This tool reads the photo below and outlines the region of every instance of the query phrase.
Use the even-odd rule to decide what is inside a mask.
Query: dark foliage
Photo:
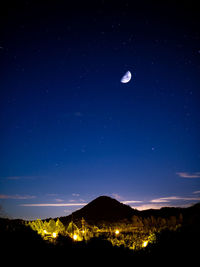
[[[42,260],[45,251],[50,250],[50,245],[45,242],[35,231],[31,230],[31,228],[26,226],[25,222],[21,220],[0,219],[0,232],[1,254],[1,260],[7,264],[13,264],[21,263],[19,264],[25,263],[28,259],[32,262],[36,261],[36,257],[41,257]]]

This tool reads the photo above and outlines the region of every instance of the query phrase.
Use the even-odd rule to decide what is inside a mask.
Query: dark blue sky
[[[200,201],[200,105],[200,22],[198,10],[194,3],[162,1],[163,3],[144,1],[107,1],[65,1],[24,1],[13,1],[1,11],[0,63],[1,69],[0,92],[0,196],[1,212],[10,216],[28,218],[61,216],[81,207],[73,204],[86,203],[100,195],[109,195],[136,208],[187,205]],[[129,83],[123,84],[119,81],[127,70],[131,71],[133,77]]]

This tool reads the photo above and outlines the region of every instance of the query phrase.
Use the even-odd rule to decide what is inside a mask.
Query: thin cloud
[[[195,178],[200,178],[200,172],[195,172],[191,173],[187,172],[178,172],[176,173],[179,177],[183,178],[187,178],[189,179],[192,178],[190,179]]]
[[[132,200],[125,200],[123,199],[125,198],[120,195],[116,193],[113,193],[111,194],[112,196],[113,197],[119,201],[124,204],[138,203],[142,203],[144,201]]]
[[[11,177],[6,177],[7,180],[21,180],[23,178],[19,176],[9,176]]]
[[[187,207],[191,205],[195,201],[200,201],[200,197],[189,197],[173,196],[169,196],[167,197],[163,197],[150,200],[146,203],[142,202],[144,203],[140,205],[131,205],[132,208],[139,210],[155,209],[159,209],[165,207]],[[200,193],[200,191],[195,191],[198,193]]]
[[[149,202],[154,203],[168,203],[172,201],[180,200],[187,201],[200,201],[200,197],[185,197],[173,196],[169,196],[171,197],[166,197],[154,199]]]
[[[81,195],[77,193],[72,193],[72,196],[77,197],[79,197]]]
[[[12,195],[0,194],[0,199],[13,199],[18,200],[22,199],[20,200],[27,199],[31,199],[36,198],[36,196],[26,195]]]
[[[55,201],[58,202],[63,202],[65,200],[58,198],[56,198]]]
[[[112,193],[111,196],[118,200],[122,200],[123,198],[123,197],[116,193]]]
[[[200,194],[200,191],[194,191],[193,194]]]
[[[158,199],[154,199],[149,202],[154,203],[166,203],[167,202],[168,204],[169,200],[165,198],[156,198]]]
[[[20,206],[29,207],[64,207],[79,206],[83,206],[89,203],[35,203],[35,204],[33,203],[31,204],[20,204]]]
[[[71,199],[67,200],[71,203],[74,203],[78,201],[74,199],[73,199]]]
[[[0,179],[5,180],[16,181],[31,180],[35,180],[39,178],[47,178],[44,176],[1,176]]]
[[[123,204],[127,204],[136,203],[142,203],[144,201],[131,200],[127,201],[122,201]]]
[[[166,207],[180,207],[185,208],[191,206],[191,202],[190,204],[183,204],[171,205],[168,203],[162,203],[164,204],[158,203],[154,203],[150,204],[145,204],[137,206],[131,206],[131,208],[136,209],[142,211],[142,210],[155,209],[160,209]]]
[[[13,181],[25,179],[27,177],[21,176],[3,176],[5,177],[0,177],[0,179],[5,180],[13,180]]]

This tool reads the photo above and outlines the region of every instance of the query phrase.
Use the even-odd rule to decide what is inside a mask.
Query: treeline
[[[134,215],[132,218],[132,225],[135,227],[143,228],[147,230],[151,230],[153,229],[158,230],[164,228],[173,229],[181,225],[183,221],[183,217],[182,213],[181,213],[176,216],[164,217],[157,217],[150,215],[152,216],[146,217],[142,217]]]
[[[92,233],[101,231],[110,232],[114,231],[116,228],[120,228],[124,232],[129,231],[140,230],[145,232],[154,231],[158,231],[163,229],[167,229],[174,230],[182,224],[183,220],[183,214],[179,214],[176,216],[170,216],[169,218],[157,217],[153,216],[145,217],[144,218],[136,215],[132,216],[131,220],[125,219],[119,222],[114,223],[104,222],[99,223],[98,226],[88,224],[83,218],[80,220],[75,222],[71,221],[66,225],[63,224],[59,218],[55,219],[51,219],[47,221],[43,221],[39,219],[27,223],[31,228],[39,234],[43,236],[55,233],[55,234],[72,235],[76,234],[80,235],[82,233],[87,233],[91,232]]]
[[[28,227],[29,226],[35,231],[42,236],[49,235],[54,233],[55,238],[57,234],[65,234],[66,230],[65,227],[59,219],[56,220],[56,221],[53,219],[48,220],[50,221],[42,221],[41,219],[37,219],[37,220],[29,222],[27,222]]]
[[[99,228],[95,226],[92,226],[86,223],[86,221],[82,218],[81,222],[78,224],[79,228],[72,220],[69,224],[65,225],[61,222],[59,218],[55,219],[57,220],[51,219],[48,221],[43,221],[40,219],[34,220],[36,221],[27,222],[27,226],[30,226],[32,230],[37,231],[37,233],[43,237],[43,239],[48,239],[52,240],[52,238],[56,238],[60,235],[65,236],[67,236],[71,238],[75,241],[89,240],[91,238],[99,231]]]
[[[167,216],[163,217],[150,215],[151,216],[144,216],[134,215],[129,219],[125,219],[115,222],[102,221],[98,222],[96,226],[97,228],[102,230],[104,229],[108,231],[114,230],[116,228],[120,228],[124,230],[122,231],[130,231],[128,230],[134,231],[134,228],[135,229],[147,232],[152,231],[159,231],[163,229],[175,230],[178,227],[182,225],[183,221],[183,215],[184,214],[180,213],[175,215],[167,217]],[[80,226],[81,221],[76,219],[75,223]],[[95,224],[91,221],[90,222],[90,227],[92,224],[94,228]]]

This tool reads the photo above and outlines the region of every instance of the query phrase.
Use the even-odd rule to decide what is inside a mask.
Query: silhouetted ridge
[[[119,202],[117,200],[107,196],[100,196],[89,203],[79,210],[74,212],[68,216],[60,217],[61,222],[67,225],[71,221],[80,222],[83,217],[89,224],[100,225],[102,224],[102,221],[106,223],[107,222],[113,223],[125,220],[132,221],[134,215],[138,217],[140,221],[141,220],[147,219],[146,223],[153,216],[157,220],[161,218],[167,219],[174,216],[177,220],[183,217],[183,221],[182,224],[185,225],[193,224],[193,226],[200,224],[200,203],[195,204],[191,207],[185,208],[165,207],[157,210],[152,209],[141,211],[134,209],[129,206]]]
[[[85,220],[90,221],[96,222],[97,221],[118,221],[124,219],[129,219],[133,216],[134,212],[134,211],[131,207],[121,203],[118,201],[110,197],[106,196],[100,196],[94,200],[89,203],[81,209],[77,211],[75,211],[72,215],[74,219],[80,219],[83,217]]]

